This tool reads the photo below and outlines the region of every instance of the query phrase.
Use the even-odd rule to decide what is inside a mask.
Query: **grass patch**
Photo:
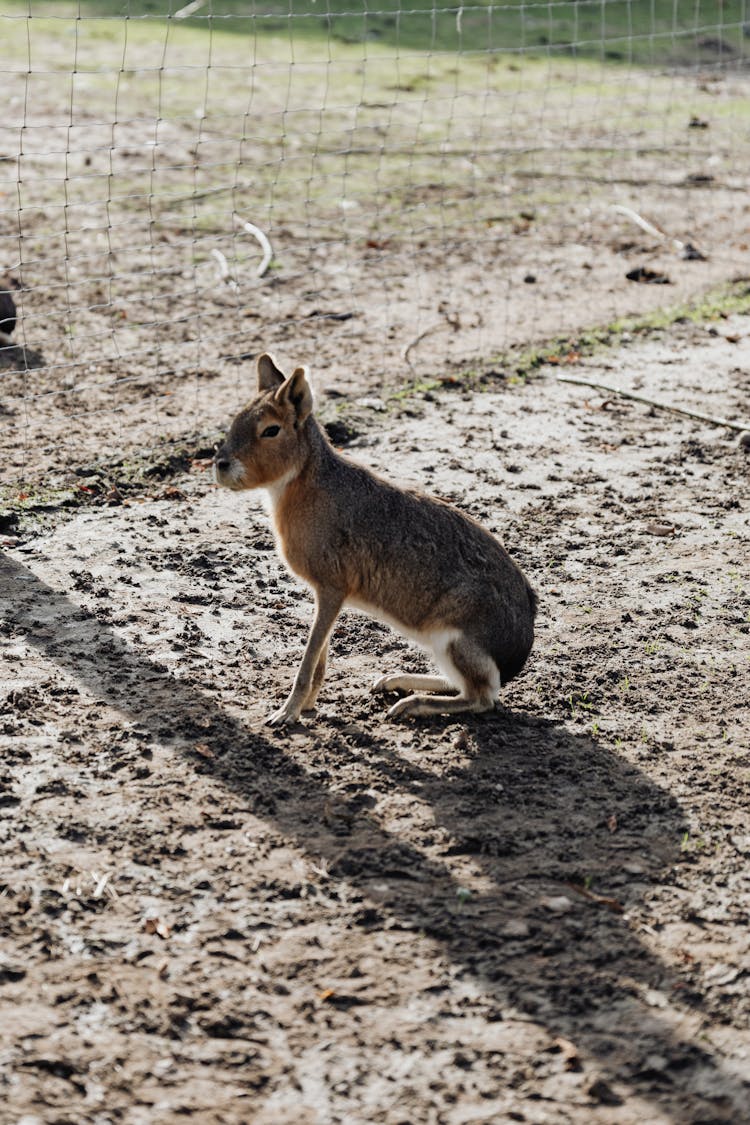
[[[750,282],[742,281],[710,291],[696,301],[682,303],[652,311],[636,317],[624,317],[571,336],[562,336],[533,347],[521,350],[513,350],[497,358],[493,365],[517,380],[525,379],[543,366],[561,366],[574,363],[582,356],[589,356],[599,351],[620,347],[625,336],[646,335],[665,330],[676,324],[688,322],[700,324],[724,318],[736,314],[750,314]]]
[[[644,336],[666,330],[675,324],[688,322],[702,324],[737,314],[750,314],[750,283],[744,281],[715,289],[693,302],[682,303],[635,317],[621,318],[574,335],[556,337],[529,348],[508,350],[480,367],[474,366],[433,379],[414,378],[387,395],[386,405],[397,408],[416,398],[423,398],[441,390],[473,388],[479,390],[505,382],[508,386],[519,385],[535,375],[543,367],[556,367],[575,363],[579,358],[622,346],[626,337]],[[342,414],[347,412],[347,404],[337,404]]]
[[[211,0],[174,26],[195,28],[208,38],[208,32],[230,34],[254,41],[281,38],[296,48],[317,43],[366,46],[368,50],[386,47],[400,51],[533,53],[554,57],[598,58],[613,64],[624,63],[652,66],[732,60],[744,53],[743,24],[746,18],[745,0],[627,0],[576,0],[553,4],[511,0],[500,4],[482,0],[464,6],[453,0],[382,0],[366,5],[343,0],[275,0]],[[164,23],[165,12],[158,0],[93,0],[31,0],[30,9],[35,17],[52,14],[61,19],[96,16],[101,20],[127,18],[130,25]],[[169,4],[169,17],[185,6],[178,1]]]
[[[591,123],[607,118],[616,137],[638,137],[642,153],[670,154],[674,167],[692,168],[696,138],[686,135],[688,118],[713,115],[712,140],[732,132],[735,112],[695,85],[676,91],[673,78],[547,53],[546,58],[528,54],[524,34],[506,41],[518,54],[503,55],[483,34],[470,49],[434,51],[429,42],[404,53],[378,37],[354,42],[273,31],[273,5],[255,5],[248,35],[234,34],[240,9],[212,7],[192,21],[165,20],[146,5],[130,5],[124,20],[114,4],[92,4],[78,11],[62,0],[32,7],[33,20],[11,2],[1,22],[7,57],[8,128],[24,129],[23,155],[0,168],[0,188],[18,202],[38,241],[69,259],[128,252],[176,229],[232,233],[231,211],[242,211],[267,230],[281,223],[324,239],[368,237],[411,239],[430,228],[462,234],[470,227],[501,228],[506,191],[521,199],[526,209],[554,210],[579,197],[583,182],[591,194],[609,181],[618,152]],[[284,17],[286,31],[335,19],[309,5],[295,4],[293,18]],[[482,18],[541,16],[547,9],[528,6],[481,9]],[[606,6],[607,16],[644,7],[615,1]],[[437,6],[435,18],[456,21],[456,10]],[[131,218],[139,215],[144,234],[134,243]],[[417,13],[396,17],[402,30]],[[551,138],[565,137],[564,158]],[[339,18],[359,21],[376,17],[361,14]],[[569,5],[581,17],[586,4]]]

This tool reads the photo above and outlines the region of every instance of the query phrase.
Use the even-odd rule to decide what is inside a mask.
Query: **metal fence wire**
[[[166,12],[160,3],[1,2],[3,114],[0,126],[0,413],[4,482],[119,454],[125,448],[217,426],[244,389],[246,359],[264,348],[310,363],[345,394],[352,369],[380,389],[415,379],[499,366],[507,350],[688,300],[743,274],[748,238],[748,25],[743,1],[617,0],[456,4],[422,0],[364,2],[200,0]]]

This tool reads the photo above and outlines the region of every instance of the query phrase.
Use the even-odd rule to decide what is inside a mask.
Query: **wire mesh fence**
[[[0,402],[6,483],[221,425],[245,392],[245,359],[268,347],[291,362],[308,362],[328,387],[392,389],[409,380],[500,368],[507,350],[690,299],[743,273],[748,237],[748,25],[744,1],[616,0],[458,4],[421,0],[218,3],[196,0],[184,7],[2,1],[4,118],[0,126],[0,211],[3,287],[17,308],[0,326]]]

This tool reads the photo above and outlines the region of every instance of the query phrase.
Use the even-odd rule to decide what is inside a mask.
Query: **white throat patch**
[[[286,487],[297,474],[296,470],[292,468],[276,480],[265,485],[264,487],[267,493],[269,509],[274,516],[280,500],[282,495]]]

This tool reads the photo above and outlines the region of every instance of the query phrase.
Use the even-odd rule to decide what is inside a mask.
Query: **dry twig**
[[[737,432],[744,432],[750,430],[750,422],[736,422],[726,419],[708,415],[670,404],[660,402],[624,389],[573,376],[557,375],[558,382],[585,386],[612,395],[639,402],[654,408],[678,414],[719,427],[725,427]]]
[[[402,354],[404,360],[413,371],[415,366],[411,363],[409,356],[410,352],[424,339],[428,336],[444,327],[445,323],[443,320],[427,328],[416,337],[403,349]]]
[[[670,243],[673,249],[684,258],[705,259],[706,256],[691,243],[685,243],[678,239],[672,237],[629,207],[621,205],[612,205],[612,209],[630,219],[645,232],[658,239]]]

